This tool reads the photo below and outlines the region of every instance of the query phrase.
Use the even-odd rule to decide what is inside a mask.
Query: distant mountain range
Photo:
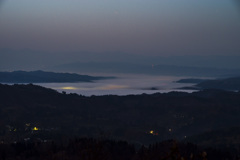
[[[240,55],[203,55],[205,54],[197,55],[175,55],[163,56],[160,53],[155,55],[149,54],[140,54],[124,53],[120,51],[112,52],[107,52],[97,53],[85,51],[67,52],[48,52],[40,50],[24,49],[20,49],[0,48],[0,71],[27,70],[30,68],[33,70],[43,70],[56,71],[52,70],[53,66],[65,66],[63,64],[72,65],[76,64],[75,62],[83,64],[91,64],[87,67],[94,67],[94,64],[102,63],[105,64],[110,64],[113,62],[116,64],[129,64],[133,63],[146,65],[151,68],[152,64],[156,65],[177,66],[184,66],[200,68],[221,68],[236,69],[240,69]],[[82,68],[78,68],[84,71],[84,73],[88,73]],[[27,57],[32,61],[26,60],[26,56]],[[96,65],[95,67],[97,70],[98,68]]]
[[[99,80],[104,79],[115,78],[113,77],[97,77],[93,76],[83,75],[68,73],[64,73],[46,72],[42,71],[38,70],[40,71],[34,71],[28,72],[24,71],[4,72],[0,72],[0,82],[5,83],[55,83],[74,82],[91,82],[95,80]]]
[[[168,65],[158,65],[150,64],[152,65],[147,64],[116,62],[89,62],[87,63],[78,62],[74,63],[70,63],[56,66],[48,68],[50,70],[62,71],[71,72],[81,72],[94,73],[98,72],[103,73],[127,73],[140,74],[161,75],[186,76],[213,77],[226,77],[239,76],[240,74],[240,69],[225,69],[215,68],[193,67],[188,66]]]

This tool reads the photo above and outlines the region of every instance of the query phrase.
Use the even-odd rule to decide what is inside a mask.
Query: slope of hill
[[[57,82],[61,83],[66,82],[90,82],[96,80],[112,78],[114,77],[95,77],[86,75],[82,75],[67,73],[56,73],[52,72],[36,71],[27,72],[25,71],[16,71],[12,72],[0,72],[0,82],[5,83],[48,83]]]
[[[185,141],[186,141],[197,144],[203,147],[207,147],[222,148],[230,148],[231,150],[238,149],[240,142],[240,127],[230,127],[232,128],[227,128],[210,131],[197,135],[191,136],[185,139]]]
[[[223,79],[209,80],[201,82],[195,86],[202,88],[200,89],[209,89],[213,88],[216,89],[231,90],[235,91],[236,90],[240,90],[240,77],[235,77],[231,78]]]

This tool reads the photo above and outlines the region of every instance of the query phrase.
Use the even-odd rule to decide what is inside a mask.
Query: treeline
[[[213,149],[203,149],[193,144],[188,143],[186,144],[171,140],[153,144],[147,147],[143,146],[138,149],[132,145],[124,141],[103,140],[84,138],[79,139],[74,139],[64,143],[57,143],[53,141],[49,142],[21,142],[10,144],[0,144],[0,160],[11,160],[15,159],[28,160],[80,160],[146,160],[211,160],[234,160],[239,158],[239,153],[235,152],[234,154],[230,152]]]

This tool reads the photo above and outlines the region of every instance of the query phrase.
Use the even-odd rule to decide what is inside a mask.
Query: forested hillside
[[[0,108],[0,115],[1,119],[0,124],[1,131],[0,136],[5,141],[10,141],[19,140],[32,137],[44,139],[56,139],[65,136],[71,137],[75,136],[100,137],[106,137],[114,139],[122,139],[142,144],[148,144],[154,142],[173,138],[182,140],[190,136],[218,129],[234,126],[240,126],[240,92],[230,92],[218,90],[206,90],[194,93],[172,92],[163,94],[159,93],[148,95],[144,94],[140,95],[116,96],[112,95],[106,96],[95,96],[87,97],[75,94],[58,93],[57,91],[30,84],[28,85],[0,85],[0,95],[1,99]]]

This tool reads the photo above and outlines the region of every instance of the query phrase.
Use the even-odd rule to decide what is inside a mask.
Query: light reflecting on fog
[[[90,82],[68,83],[39,83],[37,84],[45,87],[54,89],[60,92],[64,91],[67,93],[75,93],[87,96],[96,95],[119,95],[140,94],[144,94],[142,93],[150,94],[158,92],[164,93],[172,91],[178,91],[191,92],[195,90],[182,90],[177,88],[179,88],[187,86],[191,86],[194,84],[186,84],[176,83],[174,82],[178,80],[186,77],[161,76],[155,76],[135,75],[117,75],[117,79],[98,80],[100,81]]]

